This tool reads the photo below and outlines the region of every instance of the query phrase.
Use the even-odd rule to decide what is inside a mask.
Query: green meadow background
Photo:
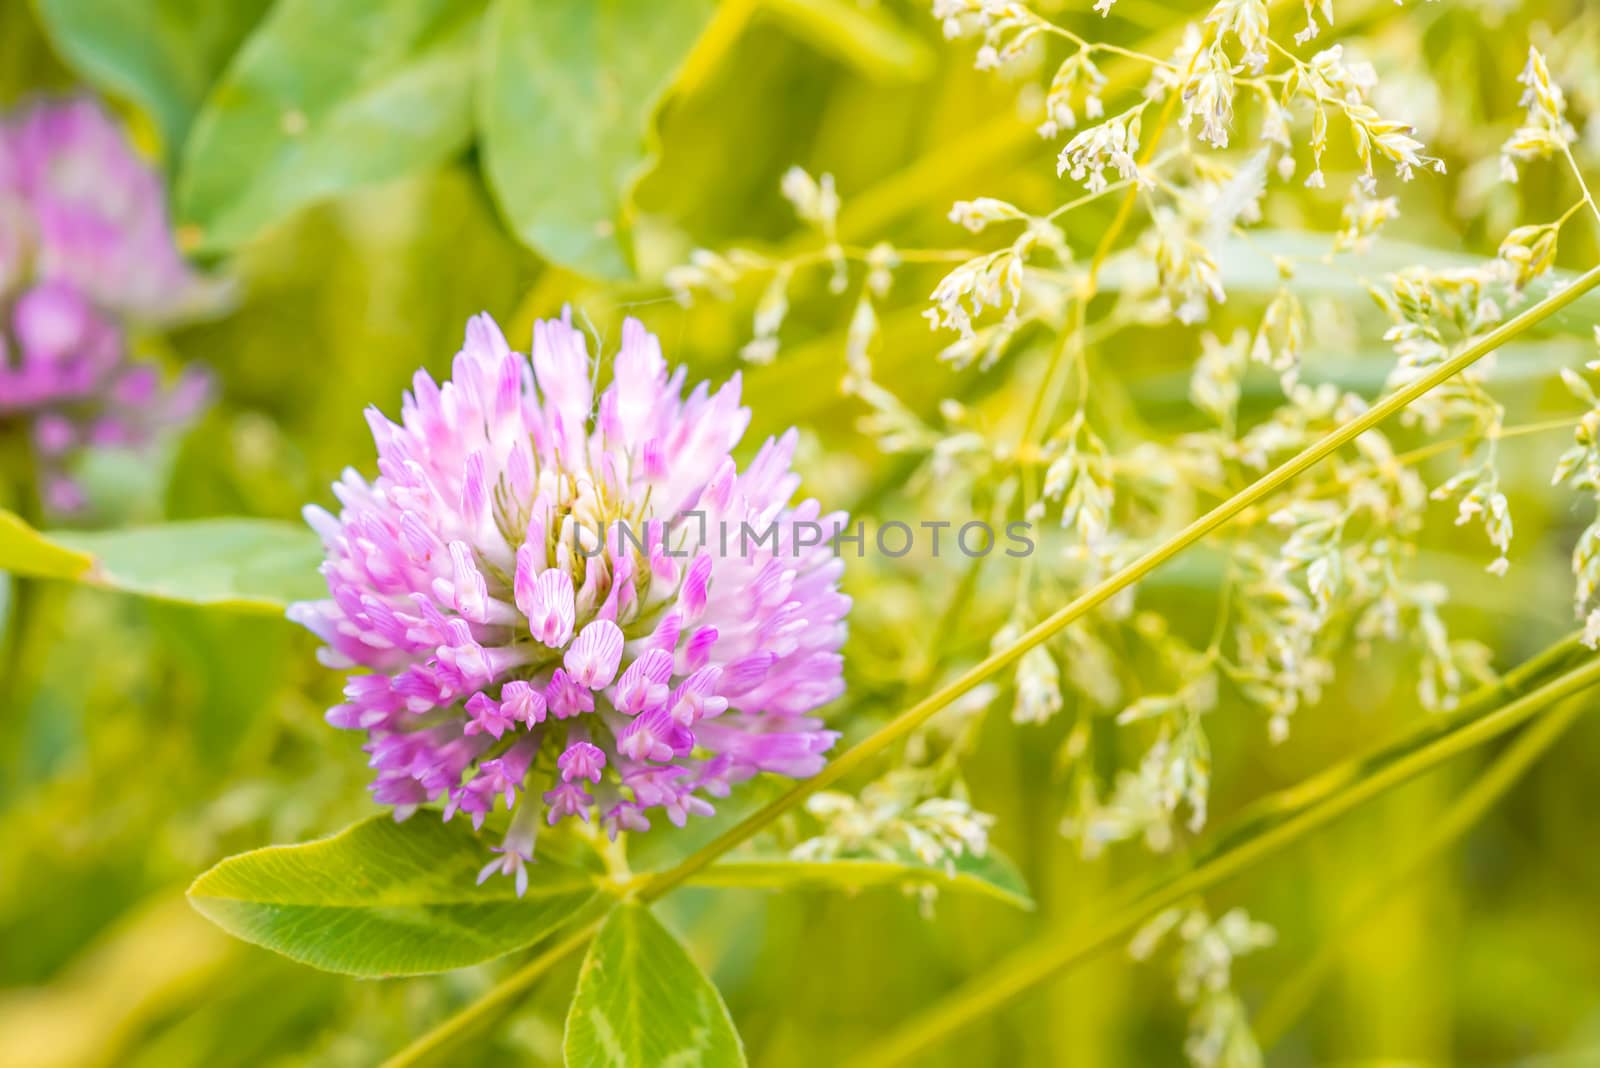
[[[816,279],[799,287],[774,364],[741,367],[755,292],[681,308],[659,282],[693,248],[806,242],[777,186],[791,164],[836,176],[849,240],[960,248],[968,237],[944,219],[951,200],[985,194],[1045,207],[1065,196],[1050,151],[1017,116],[1015,84],[971,70],[971,45],[946,43],[922,6],[773,0],[744,5],[727,47],[697,53],[659,122],[660,157],[634,193],[632,279],[605,278],[550,262],[518,240],[491,196],[477,145],[449,145],[435,165],[300,206],[228,252],[197,246],[208,266],[237,280],[230,311],[145,344],[171,362],[201,361],[217,373],[220,399],[198,425],[154,461],[101,458],[88,474],[100,505],[93,526],[224,514],[293,519],[348,465],[372,471],[365,405],[393,413],[415,367],[445,374],[469,314],[488,310],[524,348],[533,319],[570,307],[613,341],[625,314],[639,315],[695,380],[743,373],[754,422],[741,455],[791,424],[802,428],[805,492],[873,520],[931,517],[902,460],[881,454],[857,425],[865,410],[839,391],[847,310]],[[371,1065],[490,987],[518,958],[433,977],[366,982],[320,973],[229,937],[189,908],[183,889],[224,855],[330,833],[372,812],[359,740],[322,723],[339,680],[315,664],[311,637],[271,614],[221,614],[62,584],[6,581],[7,603],[26,599],[30,621],[0,692],[0,1067]],[[1397,884],[1385,882],[1502,743],[1478,749],[1375,801],[1207,895],[1214,916],[1237,904],[1278,931],[1276,944],[1237,963],[1234,987],[1258,1009],[1326,953],[1326,977],[1266,1062],[1285,1065],[1600,1065],[1600,715],[1586,715],[1460,843]],[[975,807],[997,816],[992,839],[1024,872],[1036,909],[947,892],[931,906],[895,890],[684,890],[660,910],[725,996],[755,1066],[832,1065],[1015,948],[1097,915],[1173,860],[1129,842],[1086,860],[1059,829],[1066,798],[1057,761],[1074,705],[1043,726],[1014,726],[1000,697],[963,767]],[[1600,58],[1593,16],[1580,4],[1340,3],[1334,33],[1361,38],[1452,172],[1405,188],[1391,237],[1440,255],[1490,255],[1523,206],[1550,216],[1559,176],[1531,174],[1513,195],[1489,181],[1530,38],[1558,36]],[[1452,627],[1486,644],[1504,671],[1572,629],[1568,556],[1584,506],[1547,486],[1565,431],[1508,441],[1500,459],[1518,526],[1510,576],[1491,579],[1480,529],[1454,530],[1448,505],[1434,511],[1421,572],[1452,587]],[[1181,1065],[1187,1022],[1166,959],[1140,964],[1116,947],[959,1034],[919,1064],[1018,1065]],[[1205,723],[1213,746],[1213,825],[1220,826],[1252,800],[1397,736],[1421,718],[1407,656],[1352,648],[1319,706],[1301,712],[1286,743],[1270,745],[1262,718],[1226,697]],[[988,648],[990,629],[962,618],[935,663],[926,663],[929,621],[958,579],[959,558],[851,561],[845,582],[857,605],[847,657],[852,693],[827,713],[853,739],[920,696],[945,663],[970,663]],[[955,372],[933,358],[943,343],[918,316],[938,273],[905,269],[884,309],[877,378],[925,413],[950,396],[1004,415],[1032,398],[1006,370]],[[1148,432],[1169,438],[1201,424],[1186,399],[1194,333],[1170,327],[1119,333],[1096,372],[1117,376]],[[1585,316],[1502,353],[1491,381],[1515,424],[1575,414],[1553,371],[1596,356]],[[22,0],[0,0],[0,98],[6,106],[96,76]],[[556,1065],[577,958],[554,970],[509,1019],[450,1063]],[[206,37],[164,109],[112,96],[138,141],[173,174],[172,138],[240,39],[224,25]],[[1213,614],[1220,564],[1203,548],[1143,586],[1139,602],[1202,643]],[[1200,5],[1121,0],[1103,25],[1082,3],[1056,15],[1126,43],[1166,40]],[[1391,364],[1376,306],[1362,344],[1313,347],[1307,374],[1374,394]],[[1090,248],[1114,207],[1110,202],[1068,217],[1068,238]],[[1269,220],[1281,231],[1331,228],[1337,220],[1313,206]],[[1596,241],[1581,233],[1562,242],[1564,268],[1595,263]],[[1107,774],[1138,759],[1107,735],[1092,759]],[[1568,91],[1578,110],[1600,101],[1600,63]],[[1248,292],[1219,311],[1218,332],[1252,321]],[[206,4],[143,5],[196,21]],[[1333,280],[1318,300],[1366,301]]]

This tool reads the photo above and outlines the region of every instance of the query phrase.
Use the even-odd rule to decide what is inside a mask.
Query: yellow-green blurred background
[[[168,360],[205,362],[220,378],[219,403],[158,463],[93,470],[104,522],[224,515],[294,518],[348,464],[371,470],[364,405],[392,412],[415,367],[444,372],[469,314],[488,310],[524,345],[532,320],[569,304],[614,339],[623,314],[639,314],[695,379],[734,372],[756,294],[684,308],[666,298],[659,275],[695,248],[802,240],[777,185],[791,164],[836,175],[850,240],[954,248],[966,238],[943,218],[951,200],[985,193],[1045,207],[1063,197],[1049,150],[1017,116],[1017,86],[971,69],[970,47],[948,44],[921,5],[763,0],[723,27],[729,46],[701,56],[661,121],[661,160],[637,192],[639,284],[601,283],[544,263],[506,231],[470,149],[435,170],[357,189],[302,210],[211,266],[238,279],[236,308],[166,338]],[[506,962],[432,978],[363,982],[316,972],[230,938],[187,907],[183,887],[223,855],[329,833],[371,812],[359,746],[321,721],[338,681],[314,663],[312,639],[279,619],[221,615],[59,585],[28,585],[34,622],[0,730],[0,1066],[370,1065],[493,984]],[[1349,908],[1410,851],[1497,748],[1480,749],[1378,800],[1207,897],[1213,915],[1239,904],[1278,930],[1277,943],[1238,962],[1234,982],[1249,1007],[1260,1007],[1330,942],[1340,947],[1333,970],[1296,1027],[1266,1054],[1268,1064],[1600,1065],[1600,856],[1594,814],[1600,771],[1600,715],[1587,715],[1465,839],[1352,923]],[[931,910],[895,891],[683,891],[663,911],[725,995],[755,1066],[830,1065],[1018,946],[1106,911],[1125,888],[1170,862],[1131,842],[1086,860],[1058,828],[1065,804],[1057,756],[1074,716],[1070,706],[1045,726],[1014,726],[998,701],[963,768],[975,806],[997,816],[992,839],[1021,866],[1039,906],[1032,914],[948,893]],[[1360,44],[1452,173],[1405,189],[1393,238],[1449,253],[1489,254],[1510,224],[1566,205],[1557,175],[1497,188],[1486,171],[1515,111],[1515,79],[1533,39],[1550,48],[1579,115],[1600,114],[1600,14],[1578,3],[1341,3],[1335,33]],[[1568,556],[1582,508],[1547,483],[1565,431],[1508,442],[1501,460],[1518,527],[1511,575],[1489,579],[1480,531],[1454,531],[1447,506],[1432,518],[1420,571],[1452,588],[1455,632],[1485,642],[1503,671],[1571,630]],[[947,1065],[1180,1065],[1187,1020],[1165,961],[1137,963],[1117,948],[964,1031],[923,1063]],[[791,423],[803,428],[806,492],[879,519],[925,515],[919,487],[857,427],[863,408],[839,393],[847,313],[818,280],[797,293],[774,364],[743,369],[755,422],[745,448]],[[1213,748],[1213,824],[1260,796],[1398,735],[1420,716],[1407,657],[1379,648],[1342,657],[1337,681],[1274,747],[1260,717],[1225,699],[1205,723]],[[857,603],[847,661],[853,693],[828,714],[852,739],[920,695],[930,678],[987,650],[993,615],[960,619],[939,663],[926,664],[929,623],[957,580],[957,561],[853,564],[845,582]],[[921,412],[955,396],[1005,419],[1031,399],[1033,348],[993,372],[950,371],[918,314],[938,274],[906,270],[885,309],[877,376]],[[1120,332],[1100,360],[1155,434],[1171,437],[1198,424],[1185,399],[1194,333],[1170,327]],[[1503,357],[1490,381],[1517,423],[1574,413],[1553,372],[1595,356],[1583,328],[1555,329]],[[567,962],[510,1019],[450,1063],[555,1064],[576,962]],[[24,0],[0,0],[0,98],[76,85]],[[1217,596],[1217,554],[1204,548],[1148,583],[1139,602],[1202,643]],[[1104,24],[1081,3],[1054,7],[1061,21],[1122,41],[1166,40],[1199,6],[1120,0]],[[1375,311],[1351,310],[1367,327],[1355,343],[1315,348],[1307,373],[1372,394],[1390,366]],[[1273,226],[1327,229],[1337,224],[1334,201],[1279,205]],[[1073,215],[1068,236],[1092,245],[1114,207]],[[1109,739],[1091,757],[1106,775],[1138,758]],[[1563,241],[1563,266],[1594,263],[1593,236]],[[124,107],[130,129],[161,158],[152,117]],[[1251,319],[1248,294],[1218,311],[1217,332]]]

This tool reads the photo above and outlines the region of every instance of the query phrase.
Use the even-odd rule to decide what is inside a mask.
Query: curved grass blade
[[[1406,851],[1400,862],[1362,892],[1339,920],[1337,936],[1329,939],[1285,980],[1278,982],[1254,1020],[1253,1029],[1262,1050],[1271,1049],[1290,1029],[1300,1014],[1309,1007],[1348,947],[1351,934],[1384,905],[1400,897],[1409,881],[1434,863],[1482,819],[1567,730],[1586,709],[1582,703],[1570,702],[1524,730],[1496,759],[1435,821],[1425,836]]]
[[[965,854],[948,864],[924,862],[905,849],[893,857],[849,856],[825,860],[802,860],[782,855],[734,856],[703,869],[690,881],[695,885],[728,888],[784,889],[801,885],[854,891],[871,887],[928,886],[983,895],[1029,911],[1035,904],[1021,874],[1011,860],[992,848],[982,857]]]
[[[1368,758],[1363,776],[1281,817],[1267,821],[1254,835],[1207,854],[1195,867],[1170,876],[1094,924],[1047,931],[995,967],[968,980],[949,997],[934,1004],[852,1060],[851,1064],[880,1066],[911,1061],[964,1026],[978,1020],[1014,998],[1127,937],[1156,914],[1239,873],[1295,843],[1359,805],[1473,747],[1509,731],[1566,698],[1600,683],[1600,658],[1592,657],[1528,694],[1486,712],[1419,747],[1413,738],[1402,739],[1390,759]]]

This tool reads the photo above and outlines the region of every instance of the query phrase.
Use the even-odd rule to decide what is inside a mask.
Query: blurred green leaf
[[[38,532],[12,513],[0,511],[0,568],[29,577],[71,579],[168,601],[278,614],[292,601],[322,597],[326,591],[317,569],[324,551],[314,533],[298,524],[272,520],[228,519],[193,520],[103,532]]]
[[[324,553],[317,537],[302,525],[280,521],[244,519],[205,519],[105,532],[63,533],[55,537],[61,544],[91,555],[96,562],[90,580],[118,590],[178,602],[278,613],[291,601],[326,596],[326,589],[317,569]]]
[[[269,0],[230,0],[224,4],[204,0],[36,0],[39,17],[59,53],[86,80],[109,93],[130,100],[149,112],[162,132],[167,152],[175,155],[204,96],[241,41],[267,7]]]
[[[13,574],[32,577],[73,579],[81,577],[95,563],[89,556],[59,544],[37,531],[12,512],[0,510],[0,569]]]
[[[696,1065],[705,1068],[745,1064],[742,1044],[719,993],[672,934],[642,905],[629,903],[617,907],[606,920],[586,955],[566,1023],[563,1058],[568,1068],[633,1068],[640,1065]]]
[[[177,191],[179,221],[196,229],[195,243],[210,251],[234,247],[298,207],[354,187],[374,183],[437,165],[465,147],[471,137],[471,92],[482,4],[473,0],[372,0],[335,4],[311,0],[282,0],[242,48],[198,117],[184,155]]]
[[[234,935],[320,969],[363,977],[411,975],[450,970],[490,960],[533,943],[578,912],[597,892],[593,874],[543,857],[527,868],[531,883],[520,899],[511,879],[497,876],[478,886],[477,873],[492,856],[480,838],[459,824],[444,824],[426,812],[402,824],[378,815],[326,839],[298,845],[270,847],[228,858],[197,879],[188,892],[197,910]]]
[[[1032,909],[1034,902],[1023,877],[1009,858],[992,849],[981,858],[965,853],[948,868],[942,863],[926,863],[904,848],[892,860],[874,856],[853,856],[824,860],[799,860],[780,855],[772,856],[737,857],[713,865],[699,872],[691,881],[699,886],[781,889],[804,884],[853,890],[875,886],[925,885],[984,894],[1021,908]]]
[[[622,279],[632,275],[632,252],[627,237],[630,192],[653,156],[651,122],[661,99],[710,16],[713,5],[704,0],[496,0],[488,21],[478,107],[485,171],[503,212],[520,238],[551,261],[585,274]]]

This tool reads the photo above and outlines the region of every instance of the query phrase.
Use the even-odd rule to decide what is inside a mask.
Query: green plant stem
[[[1214,850],[1226,849],[1231,842],[1249,838],[1265,825],[1326,798],[1360,780],[1374,767],[1393,759],[1398,754],[1421,747],[1481,717],[1495,706],[1523,696],[1592,656],[1576,632],[1532,656],[1490,684],[1472,693],[1454,710],[1428,715],[1402,736],[1369,753],[1335,764],[1288,788],[1279,790],[1245,807],[1218,834],[1211,845]]]
[[[954,680],[919,701],[825,766],[817,775],[799,783],[771,803],[728,830],[672,868],[656,874],[639,890],[639,899],[653,902],[773,823],[812,794],[836,784],[900,742],[937,713],[1020,659],[1023,655],[1236,517],[1240,513],[1276,492],[1310,468],[1488,354],[1564,308],[1600,284],[1599,266],[1471,343],[1425,375],[1410,382],[1183,528],[1177,534],[1100,582],[1034,626],[1006,648],[997,651]],[[503,981],[483,999],[494,1007],[513,1002],[562,956],[581,947],[593,931],[580,929]],[[439,1026],[387,1062],[387,1068],[413,1064],[488,1012],[480,1001]]]
[[[1317,952],[1285,982],[1276,986],[1273,995],[1257,1016],[1254,1029],[1263,1051],[1274,1045],[1308,1007],[1347,946],[1342,936],[1354,929],[1395,898],[1405,885],[1427,868],[1466,833],[1522,778],[1535,762],[1563,735],[1587,706],[1582,702],[1568,701],[1524,730],[1472,785],[1449,808],[1399,866],[1366,890],[1338,923],[1341,937],[1326,940]]]
[[[1567,697],[1600,683],[1600,659],[1591,658],[1542,687],[1404,755],[1316,804],[1209,858],[1085,928],[1046,930],[1023,949],[965,984],[850,1061],[850,1065],[879,1067],[913,1060],[966,1025],[990,1013],[1025,992],[1130,935],[1153,916],[1279,852],[1361,804],[1482,743],[1507,732]]]
[[[501,1012],[509,1009],[544,974],[566,957],[582,948],[595,936],[614,902],[602,898],[599,905],[584,910],[592,914],[570,929],[568,933],[544,949],[477,1000],[448,1018],[382,1062],[381,1068],[404,1068],[427,1063],[466,1037],[492,1024]]]
[[[36,581],[10,574],[9,596],[0,600],[0,665],[0,707],[13,711],[20,709],[28,686],[26,664],[30,625],[37,614],[38,591]],[[7,507],[31,526],[39,526],[42,509],[35,454],[25,427],[19,424],[0,430],[0,476],[4,481],[4,498],[0,498],[0,506]]]

